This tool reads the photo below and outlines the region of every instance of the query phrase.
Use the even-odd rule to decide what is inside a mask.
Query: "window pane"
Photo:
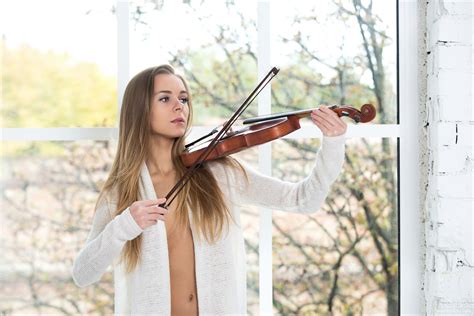
[[[259,315],[259,233],[260,213],[257,207],[249,205],[243,205],[240,207],[241,217],[240,216],[244,239],[247,263],[247,315]],[[258,170],[258,147],[254,147],[247,150],[242,151],[231,156],[234,158],[244,162],[251,166],[256,170]]]
[[[111,167],[116,148],[114,143],[107,141],[82,141],[78,142],[2,142],[1,171],[2,192],[0,218],[2,225],[2,233],[0,237],[0,281],[2,285],[0,289],[0,314],[112,314],[114,298],[113,277],[111,267],[97,284],[83,288],[77,288],[71,277],[71,270],[74,258],[83,247],[91,227],[93,212],[98,195]],[[258,270],[258,209],[245,206],[242,210],[241,223],[243,228],[247,254],[248,313],[257,316],[259,287]],[[240,153],[236,157],[255,166],[257,159],[257,148]]]
[[[274,83],[273,112],[279,112],[292,110],[314,108],[321,104],[340,104],[351,105],[359,109],[364,103],[372,103],[376,108],[378,113],[374,123],[397,123],[396,81],[396,1],[375,1],[369,5],[365,4],[354,6],[356,2],[346,0],[330,2],[302,1],[272,1],[272,54],[273,62],[281,67],[281,71]]]
[[[321,208],[310,215],[294,214],[279,212],[273,212],[273,262],[274,312],[283,315],[310,314],[326,314],[330,311],[336,314],[377,314],[398,315],[398,228],[397,217],[398,211],[396,170],[397,166],[396,139],[349,139],[346,144],[346,159],[343,170],[330,190],[330,194]],[[305,140],[289,142],[279,140],[273,144],[274,176],[290,181],[299,181],[308,175],[314,164],[319,141],[313,140]]]
[[[2,64],[3,97],[2,112],[2,127],[72,127],[115,126],[117,112],[116,69],[116,18],[112,11],[115,1],[62,1],[56,0],[34,1],[10,1],[2,5],[11,13],[3,15]]]
[[[82,142],[4,142],[2,150],[2,212],[2,247],[1,251],[2,285],[0,292],[2,299],[2,312],[16,314],[113,314],[113,287],[112,274],[109,270],[98,284],[82,289],[77,287],[72,281],[71,272],[73,260],[85,243],[92,221],[93,211],[100,187],[105,180],[107,171],[110,167],[115,148],[110,142],[80,141]]]
[[[256,85],[257,75],[256,48],[256,3],[249,1],[166,1],[159,3],[148,1],[132,1],[131,6],[130,22],[131,34],[130,38],[131,72],[132,76],[143,69],[165,63],[173,65],[190,82],[190,90],[193,95],[194,117],[194,124],[214,126],[223,122],[246,98]],[[257,111],[255,102],[246,112],[255,115]]]

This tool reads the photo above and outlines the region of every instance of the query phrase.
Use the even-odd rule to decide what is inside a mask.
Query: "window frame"
[[[397,0],[397,48],[399,124],[348,125],[347,138],[380,137],[397,138],[398,155],[399,239],[399,301],[401,314],[422,314],[424,310],[422,287],[423,264],[422,241],[423,227],[421,219],[420,181],[419,108],[419,90],[417,77],[420,57],[418,52],[419,34],[412,30],[418,30],[418,9],[417,2],[413,0]],[[0,138],[4,141],[69,141],[117,139],[121,100],[126,86],[130,78],[129,29],[129,0],[117,0],[117,48],[118,66],[117,70],[118,104],[116,127],[110,128],[2,128]],[[260,314],[269,315],[273,313],[272,283],[272,215],[268,211],[260,210],[259,221],[260,228],[259,243],[259,305]],[[270,34],[271,4],[269,0],[257,0],[258,58],[258,77],[262,78],[271,67]],[[270,175],[272,167],[271,144],[259,145],[259,168],[262,173]],[[258,113],[263,114],[271,112],[271,99],[270,90],[267,86],[258,97]],[[304,126],[299,130],[286,137],[294,139],[321,138],[321,133],[308,126]],[[190,136],[201,135],[213,127],[195,126]]]

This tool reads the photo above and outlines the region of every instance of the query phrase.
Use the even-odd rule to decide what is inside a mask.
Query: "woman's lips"
[[[179,119],[176,119],[170,122],[177,124],[185,124],[185,120],[181,118],[177,118]]]

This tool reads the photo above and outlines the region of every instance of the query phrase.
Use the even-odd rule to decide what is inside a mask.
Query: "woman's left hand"
[[[331,110],[326,106],[322,105],[317,109],[312,111],[311,118],[313,122],[322,132],[324,136],[334,137],[336,136],[343,135],[347,129],[347,125],[335,112]]]

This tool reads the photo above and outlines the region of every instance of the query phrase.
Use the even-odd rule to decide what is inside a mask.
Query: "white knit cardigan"
[[[327,196],[329,189],[341,170],[344,158],[344,135],[335,137],[324,137],[316,159],[315,167],[305,179],[297,183],[284,182],[261,174],[244,164],[249,180],[248,184],[242,172],[218,163],[208,163],[209,168],[216,179],[228,203],[235,222],[231,221],[228,230],[216,244],[209,244],[194,237],[194,243],[198,306],[200,315],[246,315],[246,264],[244,242],[240,221],[239,205],[250,204],[276,210],[303,213],[311,213],[317,211]],[[106,270],[112,264],[114,268],[115,298],[115,315],[142,315],[146,314],[161,315],[170,315],[171,309],[168,251],[166,230],[164,222],[160,221],[155,225],[142,230],[131,216],[129,207],[113,219],[112,215],[115,209],[115,201],[109,201],[98,206],[93,219],[92,227],[84,247],[76,257],[72,271],[73,279],[80,288],[99,281]],[[124,265],[117,263],[126,241],[133,239],[143,233],[142,252],[142,260],[135,270],[128,275],[124,273]],[[140,178],[140,199],[157,199],[147,166],[143,162]],[[192,216],[191,209],[188,214]]]

